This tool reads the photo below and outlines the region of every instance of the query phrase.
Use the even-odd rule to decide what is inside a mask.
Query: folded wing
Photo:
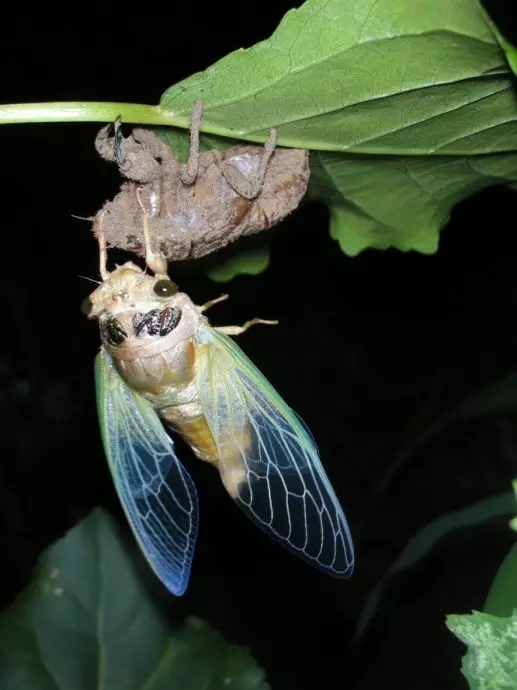
[[[302,422],[280,397],[265,378],[230,338],[213,330],[202,330],[197,337],[197,383],[200,402],[217,447],[222,480],[231,496],[250,518],[271,536],[312,564],[337,577],[347,577],[352,573],[354,562],[353,545],[345,516],[320,461],[315,442]]]
[[[108,353],[103,350],[96,357],[95,369],[99,418],[104,447],[116,489],[128,520],[139,544],[150,565],[166,587],[175,595],[183,595],[188,582],[197,532],[198,508],[196,489],[189,475],[175,455],[174,445],[149,402],[129,388],[118,373]]]

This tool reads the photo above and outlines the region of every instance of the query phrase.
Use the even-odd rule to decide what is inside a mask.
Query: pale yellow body
[[[163,420],[184,438],[198,458],[214,465],[220,472],[224,485],[231,495],[235,496],[240,485],[246,478],[246,471],[242,458],[242,450],[251,444],[251,432],[239,430],[239,438],[235,438],[235,430],[227,429],[235,443],[226,444],[216,443],[202,409],[196,384],[196,360],[199,350],[194,337],[200,330],[212,328],[202,313],[205,307],[197,307],[185,293],[176,292],[167,298],[159,298],[152,292],[157,279],[144,273],[138,266],[128,262],[111,273],[90,297],[91,305],[90,316],[98,319],[102,327],[102,323],[115,320],[125,334],[124,341],[116,347],[103,339],[103,347],[109,352],[118,371],[129,387],[147,398]],[[150,336],[144,333],[134,334],[134,313],[147,313],[151,310],[173,308],[182,312],[177,326],[165,336]],[[240,333],[258,319],[242,327],[232,327],[216,329],[229,334]]]

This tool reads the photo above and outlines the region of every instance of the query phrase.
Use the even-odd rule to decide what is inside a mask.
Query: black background
[[[195,461],[187,448],[181,448],[200,492],[201,524],[191,583],[184,598],[173,603],[178,613],[196,614],[221,630],[227,640],[249,645],[275,690],[321,687],[425,689],[466,687],[458,671],[463,647],[444,627],[445,614],[482,608],[490,582],[513,540],[505,521],[450,537],[390,591],[363,645],[354,652],[349,641],[365,598],[413,534],[434,517],[507,489],[517,473],[517,427],[511,414],[456,426],[433,438],[410,457],[375,503],[372,499],[383,476],[426,413],[432,419],[473,392],[515,369],[517,348],[515,193],[498,187],[459,204],[443,234],[436,256],[368,251],[351,260],[329,236],[326,208],[310,204],[289,218],[275,235],[270,269],[258,277],[240,277],[227,286],[232,299],[210,312],[214,324],[238,324],[254,316],[280,319],[278,328],[253,329],[239,343],[310,427],[320,447],[324,463],[347,513],[356,542],[357,570],[350,582],[332,580],[306,566],[265,538],[228,500],[213,470]],[[2,433],[0,460],[0,549],[2,564],[1,603],[6,606],[27,583],[39,553],[100,503],[121,517],[98,436],[92,366],[99,342],[96,326],[84,318],[78,308],[92,286],[80,276],[97,277],[97,250],[87,224],[70,215],[91,216],[118,188],[116,171],[97,157],[92,144],[99,124],[3,125],[0,130],[2,156],[0,413]],[[257,6],[212,3],[206,7],[158,3],[137,9],[106,3],[77,4],[72,11],[33,14],[26,5],[11,6],[3,21],[1,95],[2,102],[87,100],[156,103],[164,89],[241,46],[248,46],[270,35],[291,3],[278,0]],[[218,295],[222,289],[201,273],[182,278],[181,286],[198,304]],[[488,3],[509,38],[517,39],[515,25],[503,1]]]

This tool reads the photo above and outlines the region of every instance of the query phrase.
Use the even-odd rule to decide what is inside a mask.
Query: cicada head
[[[89,317],[98,319],[103,344],[111,353],[117,356],[129,355],[134,352],[135,357],[150,352],[150,343],[160,343],[153,347],[153,352],[168,348],[196,334],[201,316],[199,310],[185,293],[179,292],[176,284],[167,277],[149,275],[130,261],[116,268],[83,303],[82,309]]]
[[[154,271],[154,276],[130,261],[110,272],[106,269],[107,251],[102,231],[102,215],[98,220],[97,234],[100,248],[100,270],[103,280],[94,292],[83,302],[82,311],[90,317],[98,320],[103,344],[111,354],[120,359],[131,359],[147,356],[171,348],[196,334],[202,317],[200,311],[185,293],[180,292],[175,284],[166,274],[166,264],[160,256],[149,249],[146,259],[147,267]]]

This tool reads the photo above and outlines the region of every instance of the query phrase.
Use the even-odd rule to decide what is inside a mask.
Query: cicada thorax
[[[200,316],[187,296],[179,293],[172,302],[157,306],[153,303],[148,310],[137,304],[128,309],[106,314],[100,321],[101,338],[104,346],[111,355],[118,370],[128,385],[150,399],[169,395],[191,383],[195,374],[194,362],[195,358],[193,338],[197,330]]]
[[[191,338],[178,344],[170,343],[167,347],[156,349],[161,343],[153,339],[141,344],[141,347],[113,347],[107,348],[112,356],[118,371],[131,388],[138,391],[153,402],[161,398],[174,400],[174,392],[179,391],[193,381],[194,375],[194,346]]]
[[[111,348],[111,352],[118,370],[128,384],[146,397],[157,411],[164,423],[184,439],[198,458],[213,465],[219,470],[223,483],[230,494],[235,497],[241,485],[248,478],[242,454],[252,445],[252,432],[244,425],[236,438],[235,430],[228,432],[228,439],[220,438],[216,444],[200,403],[196,381],[196,356],[199,350],[195,336],[173,343],[168,347],[157,352],[153,351],[160,336],[156,335],[146,341],[137,357],[128,359],[128,350],[122,350],[122,357],[116,357],[121,354],[120,348]]]

